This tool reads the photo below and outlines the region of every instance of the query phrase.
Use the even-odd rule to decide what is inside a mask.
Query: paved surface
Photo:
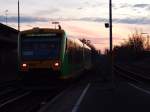
[[[54,102],[53,103],[49,103],[46,108],[39,112],[150,112],[150,106],[149,108],[150,102],[150,91],[143,88],[144,86],[141,87],[139,84],[131,83],[133,82],[123,81],[119,82],[115,88],[114,90],[111,82],[95,81],[84,84],[79,85],[76,87],[71,88],[71,89],[61,96]]]
[[[76,112],[150,112],[149,103],[150,105],[150,94],[142,89],[137,86],[130,83],[124,82],[123,82],[119,84],[119,86],[114,90],[112,90],[110,85],[108,84],[92,84],[84,98],[79,108]],[[136,88],[138,87],[138,89]]]

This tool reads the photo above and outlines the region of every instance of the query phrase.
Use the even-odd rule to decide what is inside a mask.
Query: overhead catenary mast
[[[110,65],[111,67],[110,68],[111,70],[112,82],[113,87],[115,87],[114,79],[115,80],[114,78],[116,77],[114,77],[113,68],[113,43],[112,30],[112,0],[109,0],[109,30],[110,44]]]
[[[5,14],[6,18],[5,16],[6,26],[8,21],[7,15],[8,17],[8,10],[5,10]]]
[[[19,0],[18,1],[18,30],[20,33],[20,5]]]

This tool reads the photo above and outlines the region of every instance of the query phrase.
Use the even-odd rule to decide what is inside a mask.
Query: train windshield
[[[61,38],[57,36],[53,35],[47,35],[49,34],[45,35],[43,34],[39,35],[40,34],[36,35],[27,35],[22,37],[21,50],[22,53],[21,54],[23,59],[27,60],[30,59],[34,60],[39,59],[54,59],[59,58],[60,50]]]

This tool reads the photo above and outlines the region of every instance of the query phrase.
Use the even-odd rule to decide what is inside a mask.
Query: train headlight
[[[21,70],[26,71],[30,68],[29,67],[28,64],[24,63],[22,64],[21,65]]]
[[[60,61],[54,61],[52,65],[53,70],[59,70],[61,65]]]
[[[59,65],[59,62],[55,62],[54,65],[55,67],[59,67],[60,63]]]
[[[22,67],[25,68],[27,67],[27,64],[23,63],[25,64],[22,64]]]

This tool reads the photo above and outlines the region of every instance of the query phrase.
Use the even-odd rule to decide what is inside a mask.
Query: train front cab
[[[64,33],[61,38],[60,36],[61,42],[60,40],[59,51],[59,56],[57,58],[53,59],[34,59],[32,56],[32,59],[23,59],[22,53],[23,51],[22,36],[19,36],[18,49],[18,61],[19,59],[18,67],[19,77],[21,77],[21,79],[32,79],[37,80],[35,79],[40,80],[38,79],[43,80],[41,79],[51,80],[59,78],[61,73],[62,60],[63,56],[64,48],[65,45],[61,43],[63,43],[65,39],[64,37]]]

